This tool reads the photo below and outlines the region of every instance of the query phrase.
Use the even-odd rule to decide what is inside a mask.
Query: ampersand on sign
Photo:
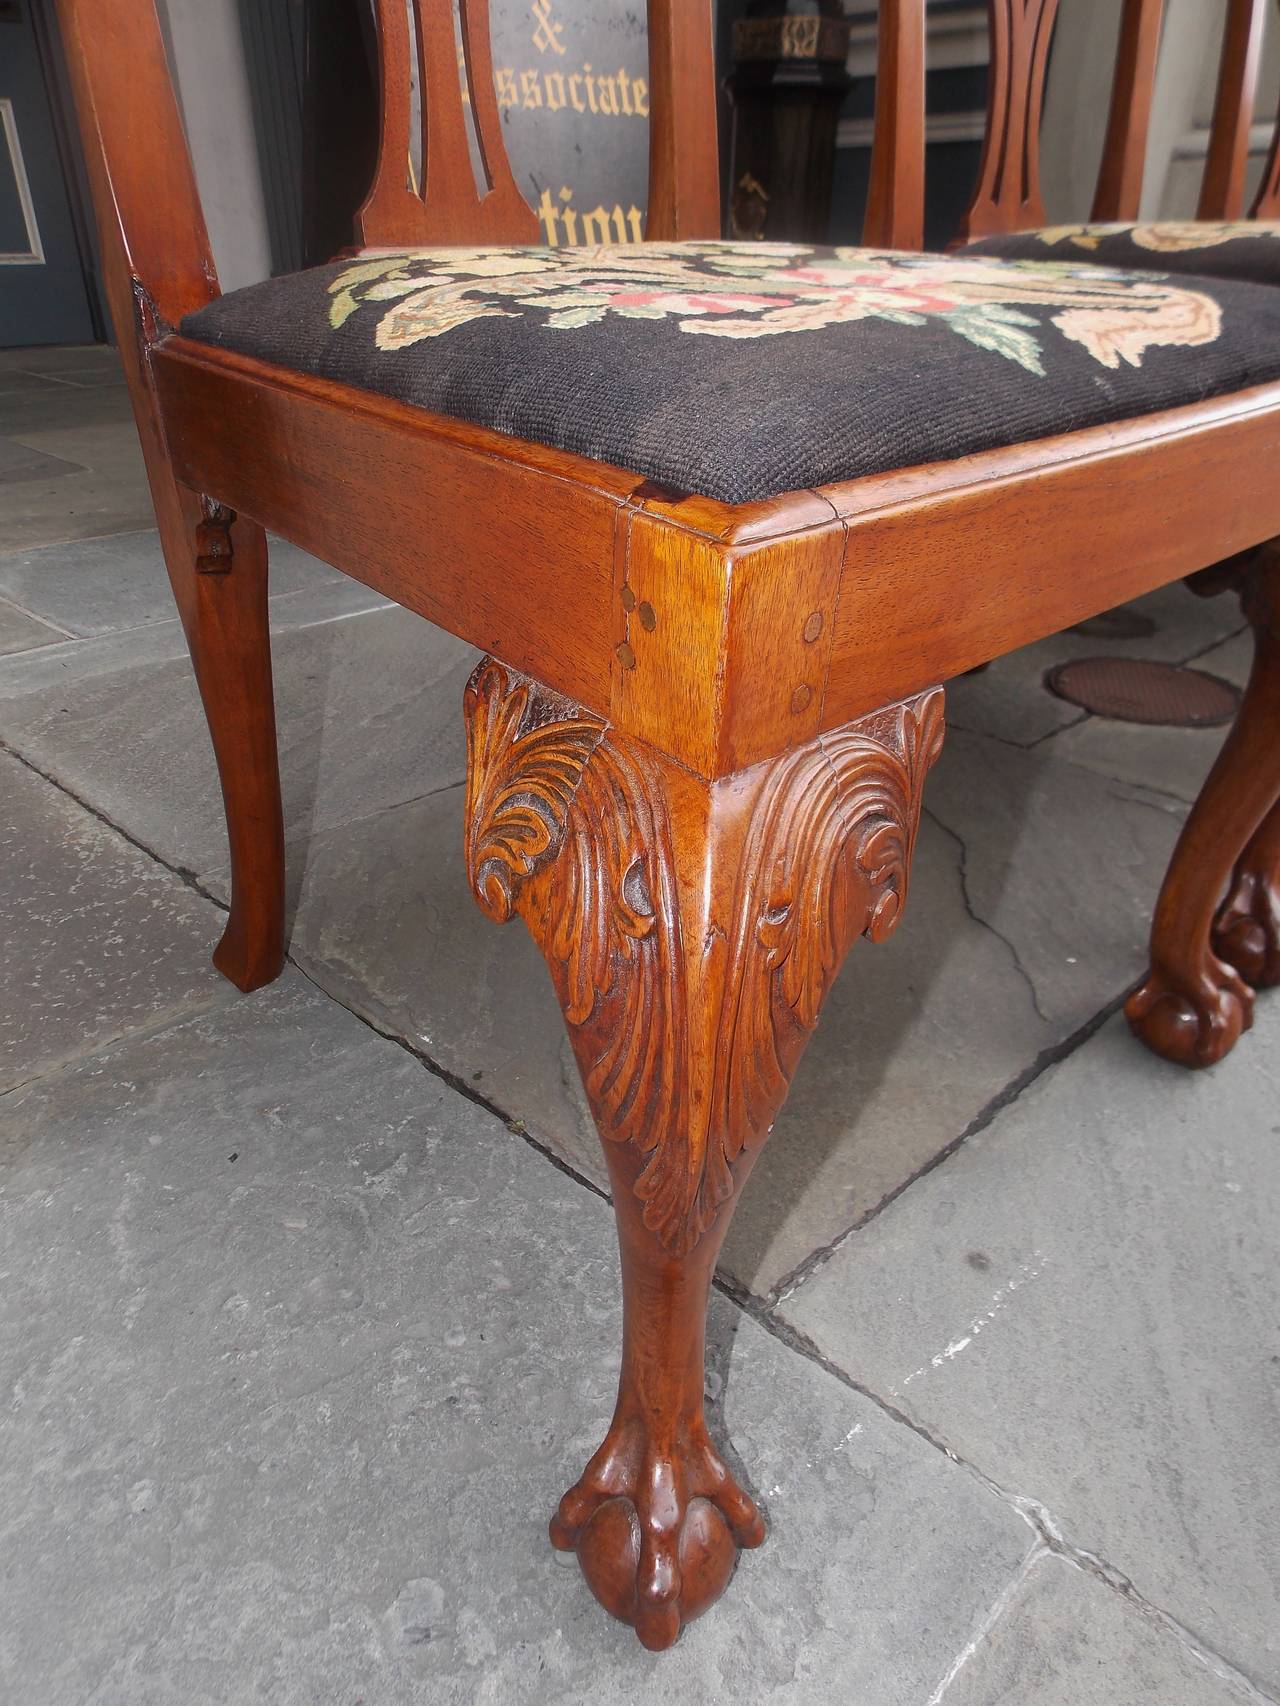
[[[531,11],[537,25],[532,38],[535,45],[542,54],[549,50],[559,55],[565,54],[565,48],[560,38],[563,26],[555,22],[551,15],[551,0],[532,0]]]

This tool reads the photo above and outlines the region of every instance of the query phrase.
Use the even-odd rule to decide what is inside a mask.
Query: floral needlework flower
[[[1140,248],[1155,253],[1182,253],[1214,248],[1230,242],[1253,239],[1280,238],[1280,222],[1248,221],[1216,222],[1205,221],[1128,224],[1123,223],[1074,225],[1042,228],[1034,236],[1048,247],[1066,244],[1085,250],[1097,250],[1105,239],[1124,237]]]
[[[1228,242],[1251,239],[1280,238],[1280,222],[1238,221],[1221,223],[1201,222],[1147,224],[1134,226],[1131,233],[1132,239],[1139,247],[1155,252],[1179,252],[1216,247]]]
[[[965,341],[1044,377],[1044,340],[1050,327],[1105,367],[1138,366],[1149,347],[1198,345],[1214,341],[1221,330],[1221,311],[1212,298],[1161,277],[1052,262],[996,261],[842,248],[822,250],[782,244],[688,243],[566,249],[421,249],[365,258],[342,272],[330,286],[330,324],[335,330],[370,310],[378,314],[373,341],[380,352],[393,353],[484,318],[534,316],[548,332],[570,332],[614,318],[672,322],[681,333],[742,340],[803,333],[876,318],[909,328],[939,322]]]

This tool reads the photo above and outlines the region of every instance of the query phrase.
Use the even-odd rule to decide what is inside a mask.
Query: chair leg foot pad
[[[1174,981],[1155,970],[1126,1003],[1125,1013],[1134,1035],[1155,1053],[1172,1062],[1193,1069],[1208,1068],[1226,1057],[1253,1022],[1253,992],[1230,966],[1217,961],[1215,970],[1193,981]]]
[[[764,1522],[753,1500],[741,1489],[699,1423],[673,1446],[661,1449],[651,1438],[641,1416],[616,1424],[580,1481],[564,1497],[550,1527],[551,1542],[560,1550],[576,1552],[585,1578],[597,1600],[615,1617],[633,1627],[642,1644],[654,1651],[672,1646],[682,1628],[720,1599],[732,1576],[739,1548],[758,1547],[766,1536]]]

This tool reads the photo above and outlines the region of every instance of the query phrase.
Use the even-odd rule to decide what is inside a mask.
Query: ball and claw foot
[[[753,1500],[743,1492],[711,1442],[701,1421],[687,1429],[670,1453],[655,1449],[641,1420],[616,1423],[577,1484],[566,1493],[550,1526],[551,1543],[562,1551],[576,1551],[582,1571],[595,1597],[614,1617],[633,1626],[642,1644],[655,1652],[672,1646],[683,1626],[709,1608],[722,1594],[733,1572],[738,1549],[758,1547],[765,1537],[765,1524]]]
[[[1232,965],[1213,959],[1212,968],[1195,979],[1175,981],[1154,968],[1143,985],[1126,1002],[1125,1013],[1132,1031],[1150,1050],[1177,1064],[1196,1069],[1212,1066],[1227,1056],[1253,1021],[1254,993]]]
[[[1231,889],[1216,918],[1213,931],[1213,948],[1218,957],[1232,967],[1255,989],[1274,987],[1280,983],[1280,893],[1267,875],[1245,869],[1237,870]]]

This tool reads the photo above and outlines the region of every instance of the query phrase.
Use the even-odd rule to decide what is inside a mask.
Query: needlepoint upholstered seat
[[[509,169],[495,89],[486,0],[377,0],[383,119],[378,164],[351,258],[221,298],[152,0],[57,0],[97,210],[105,274],[170,575],[208,718],[227,809],[233,901],[214,963],[244,991],[270,982],[285,963],[284,839],[272,688],[265,529],[270,528],[488,653],[465,693],[468,779],[460,850],[477,903],[498,923],[519,915],[542,948],[608,1161],[621,1255],[625,1323],[617,1405],[604,1441],[554,1512],[551,1541],[575,1552],[593,1593],[652,1648],[665,1647],[726,1588],[739,1550],[764,1541],[765,1518],[713,1442],[703,1403],[704,1316],[721,1241],[847,949],[885,941],[904,911],[926,777],[943,741],[943,684],[977,665],[1175,579],[1227,563],[1257,635],[1257,664],[1238,721],[1183,833],[1157,905],[1149,972],[1126,1006],[1137,1035],[1166,1058],[1200,1068],[1223,1059],[1249,1027],[1257,990],[1280,979],[1280,552],[1280,290],[1173,269],[1103,270],[1075,251],[1026,261],[914,256],[922,227],[924,0],[881,0],[875,151],[863,251],[743,246],[721,243],[711,0],[647,0],[651,125],[647,244],[633,252],[533,249],[540,227]],[[1041,225],[1036,125],[1056,0],[994,0],[987,149],[967,236]],[[1161,0],[1126,0],[1100,219],[1133,220]],[[420,68],[422,189],[409,176],[412,60]],[[489,1545],[503,1524],[490,1516],[459,1544]],[[476,1238],[504,1236],[476,1205]],[[473,1489],[497,1502],[510,1476]]]
[[[231,292],[183,319],[180,330],[192,339],[636,472],[673,488],[732,503],[949,459],[1143,415],[1280,378],[1280,294],[1246,284],[1117,272],[1055,260],[1005,261],[749,243],[714,242],[610,248],[420,249],[338,263]]]
[[[966,246],[961,254],[1032,261],[1095,262],[1105,268],[1146,270],[1178,275],[1189,274],[1280,286],[1280,221],[1239,220],[1235,221],[1143,222],[1088,223],[1044,228],[982,239]]]
[[[976,202],[966,221],[964,254],[1030,259],[1091,260],[1108,267],[1197,274],[1280,286],[1280,122],[1276,129],[1245,219],[1246,181],[1255,110],[1267,0],[1227,0],[1216,97],[1196,220],[1137,220],[1149,115],[1154,89],[1164,0],[1124,0],[1107,151],[1089,223],[1048,226],[1035,184],[1023,178],[1028,194],[1008,193],[1001,204]],[[1051,26],[1054,5],[1034,7],[1036,25]],[[990,154],[985,164],[998,170],[999,162]]]

